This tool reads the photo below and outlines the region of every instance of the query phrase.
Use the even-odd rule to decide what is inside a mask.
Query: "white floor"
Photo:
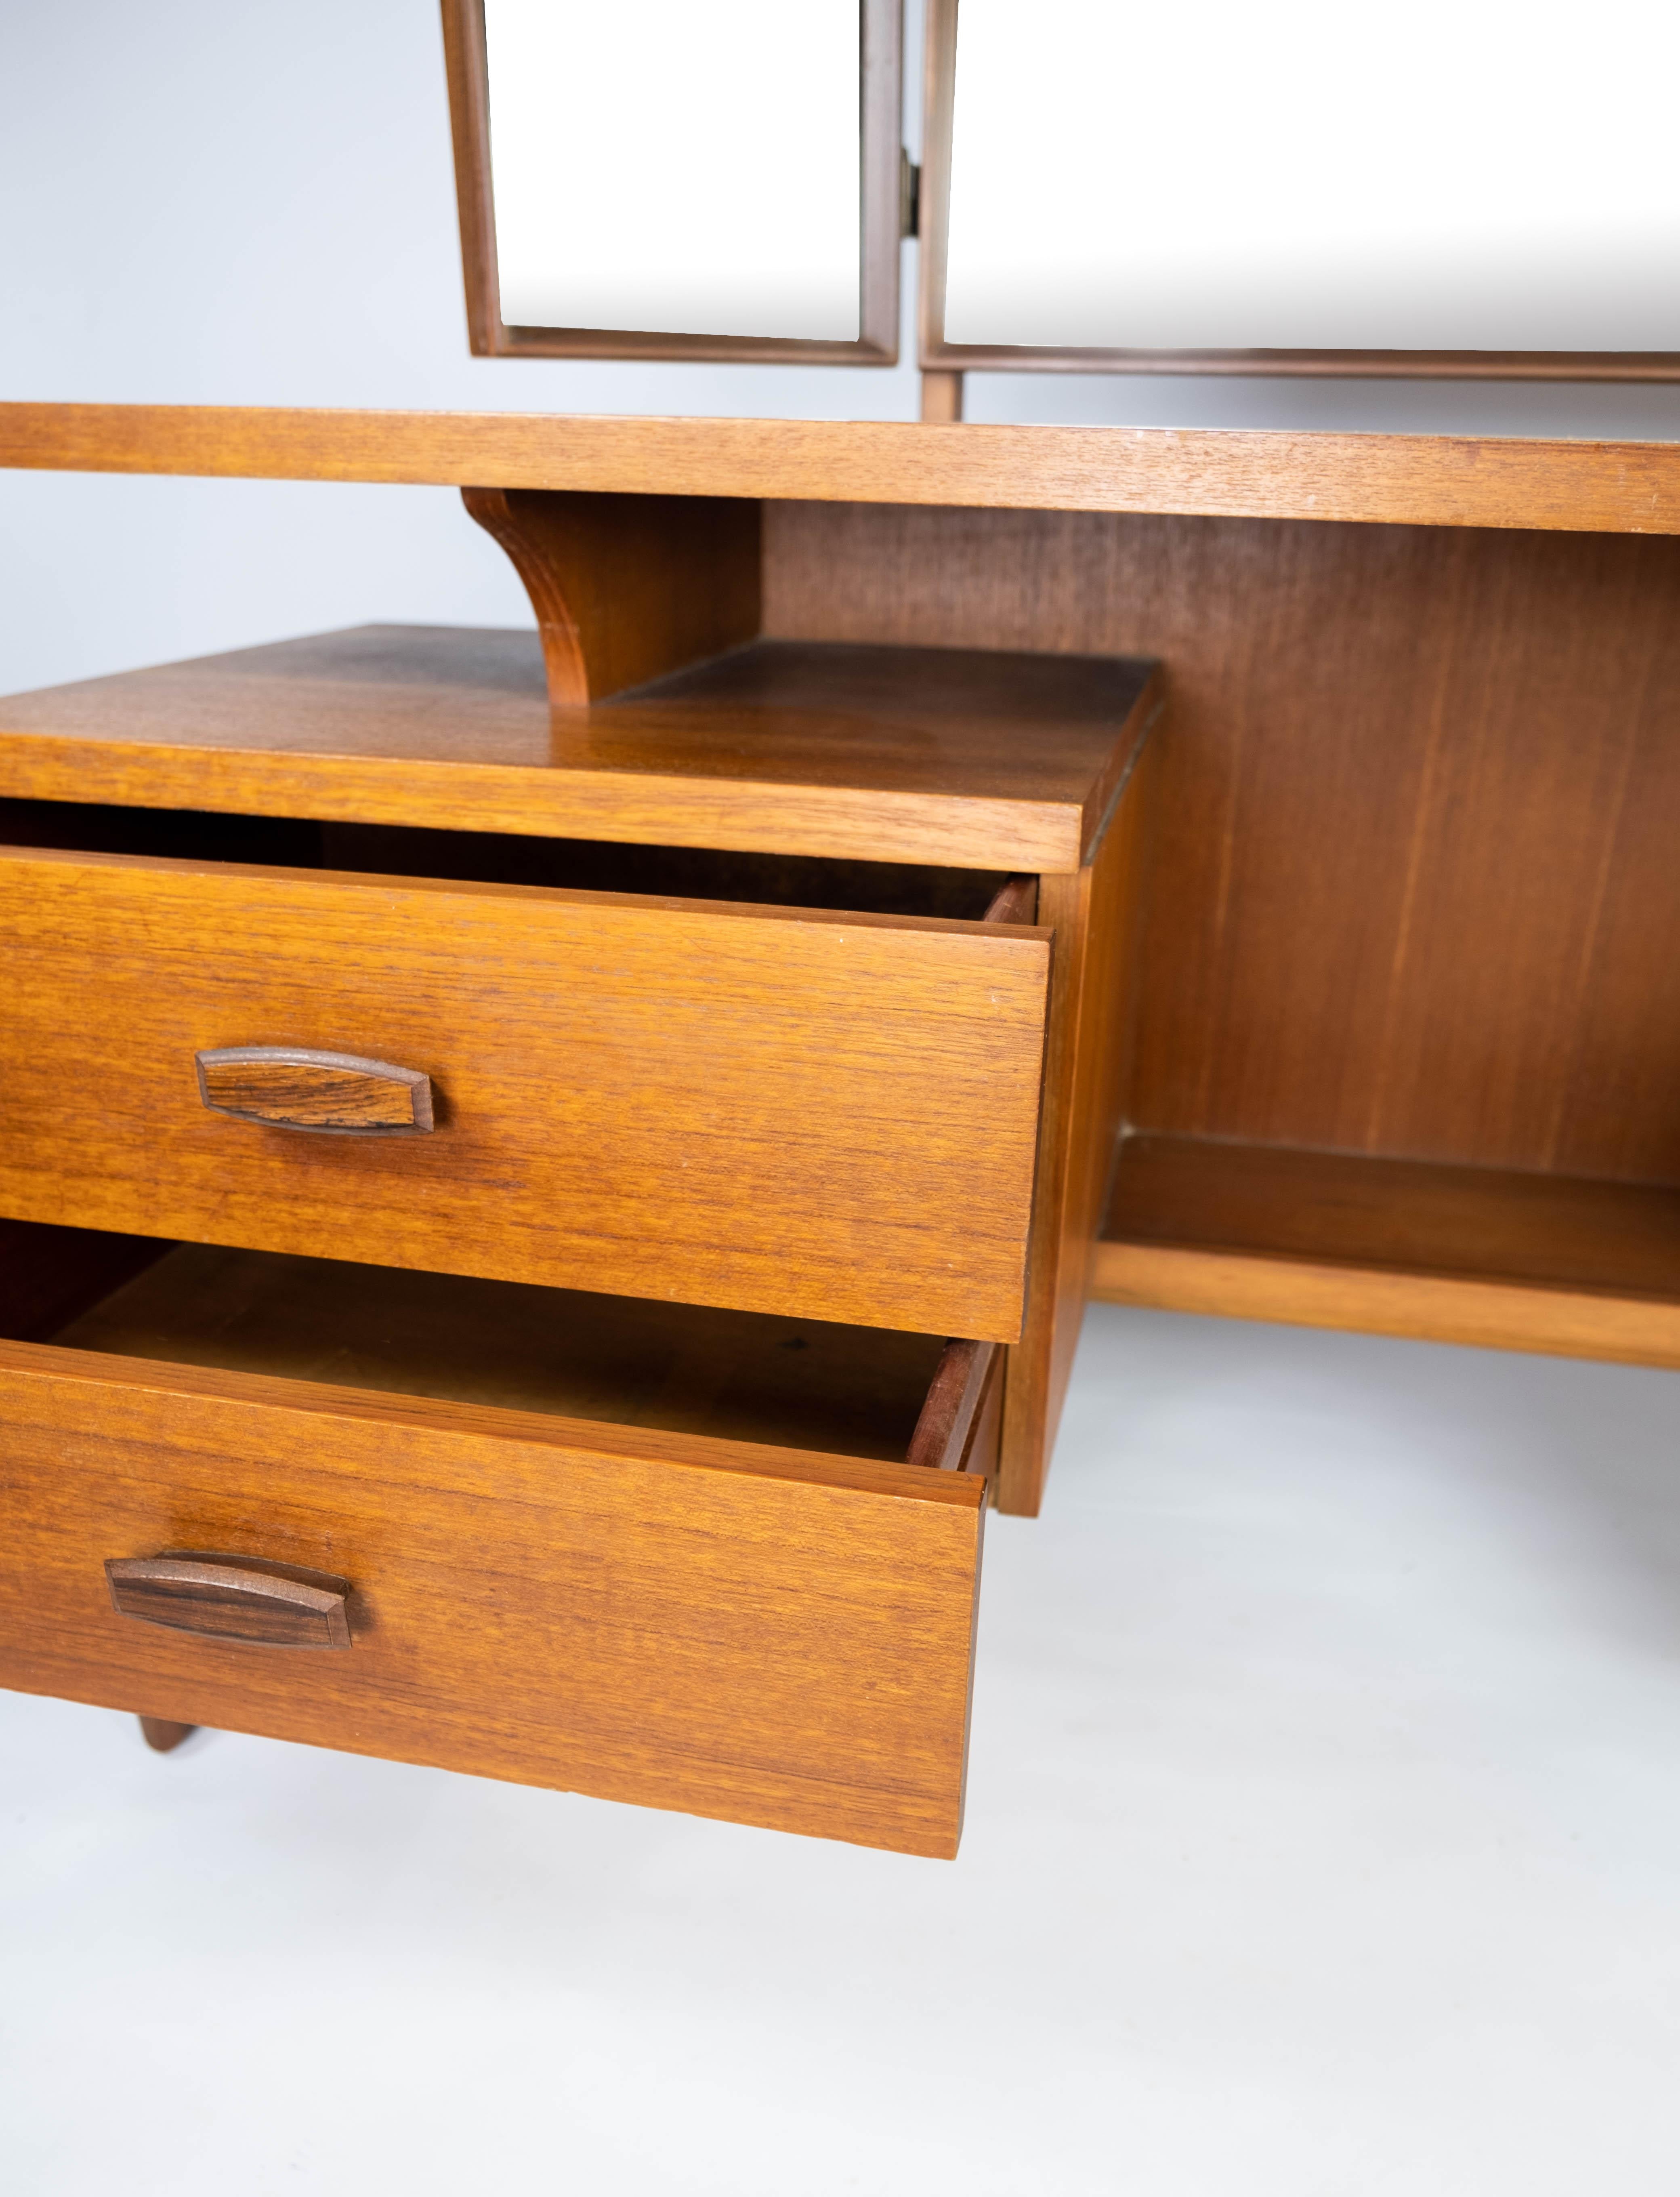
[[[123,1716],[0,1696],[0,2185],[9,2197],[578,2193],[578,2197],[1660,2197],[1680,2178],[1680,1377],[1098,1309],[1092,1313],[1046,1518],[990,1526],[965,1846],[956,1865],[930,1864],[218,1735],[154,1758]]]

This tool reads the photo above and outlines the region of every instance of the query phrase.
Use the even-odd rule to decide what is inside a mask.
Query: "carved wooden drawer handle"
[[[334,1052],[280,1046],[240,1046],[199,1052],[195,1056],[200,1091],[205,1106],[240,1119],[305,1132],[370,1135],[410,1134],[432,1132],[434,1125],[430,1076],[381,1061]]]
[[[352,1645],[345,1611],[348,1581],[302,1568],[217,1552],[168,1550],[153,1557],[107,1560],[105,1566],[113,1606],[124,1616],[207,1638],[285,1648],[345,1649]]]

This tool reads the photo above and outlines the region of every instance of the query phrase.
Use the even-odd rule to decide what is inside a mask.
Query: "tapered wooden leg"
[[[145,1741],[151,1748],[160,1753],[167,1753],[177,1748],[197,1727],[193,1725],[142,1715],[138,1719]]]

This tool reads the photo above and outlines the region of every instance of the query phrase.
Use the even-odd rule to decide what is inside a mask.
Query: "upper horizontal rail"
[[[0,467],[680,494],[779,499],[1111,511],[1636,533],[1680,533],[1680,443],[1297,432],[587,416],[528,414],[0,403]]]

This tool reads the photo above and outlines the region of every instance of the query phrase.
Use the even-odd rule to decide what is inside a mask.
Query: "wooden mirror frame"
[[[501,318],[490,142],[489,95],[484,0],[441,0],[471,351],[476,356],[538,358],[571,357],[878,365],[896,363],[899,343],[900,241],[907,229],[907,172],[901,142],[902,0],[861,0],[863,67],[860,84],[862,207],[860,337],[852,341],[616,330],[509,327]]]
[[[1656,352],[1568,353],[1301,349],[1168,350],[953,345],[944,339],[946,272],[949,225],[952,136],[959,0],[928,0],[924,85],[924,124],[919,198],[918,357],[923,371],[951,376],[970,369],[1213,375],[1647,382],[1680,381],[1680,354]],[[947,409],[931,416],[956,416]]]

